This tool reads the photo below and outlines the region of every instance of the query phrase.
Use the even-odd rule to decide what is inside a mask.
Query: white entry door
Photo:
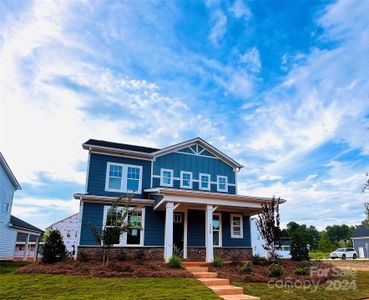
[[[364,252],[364,248],[362,247],[360,247],[358,248],[359,252],[359,256],[360,258],[364,258],[365,257]]]

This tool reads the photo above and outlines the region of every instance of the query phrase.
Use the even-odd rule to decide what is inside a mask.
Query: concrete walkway
[[[252,296],[245,295],[242,287],[238,287],[231,285],[229,279],[218,278],[218,273],[214,272],[209,272],[207,265],[207,263],[201,262],[183,262],[182,264],[185,269],[192,273],[193,276],[202,283],[223,299],[228,300],[260,300],[260,298]]]

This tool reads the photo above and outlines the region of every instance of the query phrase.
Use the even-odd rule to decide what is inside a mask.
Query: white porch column
[[[35,249],[34,252],[34,256],[33,260],[36,261],[37,261],[37,258],[39,249],[40,235],[38,235],[36,239]]]
[[[26,239],[24,252],[23,259],[23,260],[27,260],[28,255],[29,245],[30,234],[28,234]]]
[[[211,263],[214,259],[213,242],[213,223],[212,225],[213,219],[213,206],[208,204],[205,213],[205,227],[206,233],[205,231],[206,249],[206,261]]]
[[[173,253],[173,221],[174,203],[172,202],[167,202],[166,205],[165,229],[164,246],[164,258],[167,262],[172,255]]]

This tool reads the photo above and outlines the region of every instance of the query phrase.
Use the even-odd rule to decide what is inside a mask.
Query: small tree
[[[291,243],[291,248],[290,252],[292,260],[299,261],[305,260],[309,260],[309,250],[307,245],[307,241],[306,237],[303,232],[297,231],[293,233]]]
[[[318,247],[318,250],[324,252],[329,252],[333,250],[335,246],[330,239],[328,234],[327,231],[322,231],[321,234],[321,236]]]
[[[107,218],[102,230],[100,226],[98,227],[91,223],[83,224],[90,229],[97,243],[100,244],[103,250],[102,261],[104,265],[108,265],[109,261],[108,251],[114,244],[118,244],[120,237],[123,233],[128,232],[133,229],[142,229],[141,223],[138,218],[134,218],[134,221],[131,221],[130,215],[134,215],[138,216],[138,210],[131,206],[132,199],[132,195],[126,195],[120,197],[114,201],[108,211]]]
[[[42,254],[43,256],[42,261],[46,263],[53,263],[59,261],[67,257],[67,251],[61,235],[59,231],[57,230],[48,230],[45,235],[44,238],[44,242],[45,242],[44,246],[42,250]]]
[[[367,203],[364,203],[365,213],[366,217],[364,221],[363,220],[362,225],[364,225],[368,227],[369,227],[369,202],[365,202]]]
[[[262,204],[262,209],[259,215],[259,217],[256,223],[257,227],[261,234],[265,242],[263,248],[267,251],[268,255],[268,259],[274,262],[278,261],[278,256],[276,251],[280,248],[281,244],[281,236],[280,221],[279,210],[280,198],[276,199],[273,195],[272,201],[266,204]]]

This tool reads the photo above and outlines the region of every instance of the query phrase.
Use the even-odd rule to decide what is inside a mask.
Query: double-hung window
[[[137,193],[141,193],[142,183],[142,166],[127,165],[123,164],[108,162],[107,165],[107,172],[105,188],[106,191],[121,192]]]
[[[231,238],[243,238],[243,219],[241,214],[231,214],[231,219],[230,217],[231,225]]]
[[[125,216],[125,220],[122,220],[122,209],[120,208],[112,210],[110,206],[105,206],[104,211],[104,221],[105,227],[112,230],[113,238],[114,242],[112,243],[116,246],[143,246],[143,233],[144,215],[145,209],[134,209],[133,208],[128,211],[128,216]],[[126,232],[120,233],[117,229],[117,227],[122,226],[122,222],[125,224],[129,224],[130,229]],[[114,230],[116,232],[114,235]]]
[[[210,176],[211,175],[207,174],[200,173],[199,176],[199,189],[204,190],[210,190]]]
[[[172,187],[173,185],[173,170],[167,169],[161,169],[160,184],[162,186]]]
[[[185,171],[181,171],[180,173],[181,177],[180,179],[181,179],[180,187],[183,188],[187,188],[191,189],[192,187],[192,173],[190,172]]]
[[[226,176],[222,176],[218,175],[217,178],[217,189],[218,191],[227,192],[228,190],[228,178]]]

